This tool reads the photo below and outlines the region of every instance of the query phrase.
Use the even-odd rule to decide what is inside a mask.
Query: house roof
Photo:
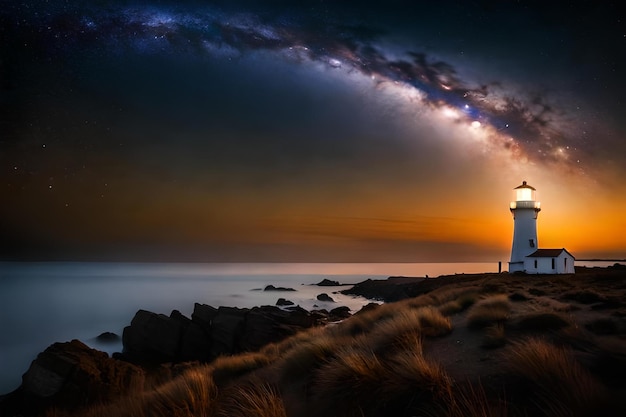
[[[532,254],[525,256],[528,257],[558,257],[562,252],[566,252],[567,254],[573,258],[575,257],[564,248],[559,248],[561,249],[538,249],[534,252]]]

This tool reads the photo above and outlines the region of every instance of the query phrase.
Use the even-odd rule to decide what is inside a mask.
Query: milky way
[[[420,102],[413,105],[447,109],[452,121],[489,128],[488,140],[507,149],[519,158],[550,162],[561,161],[576,167],[592,144],[581,129],[571,125],[575,116],[555,109],[549,98],[537,92],[514,96],[505,83],[497,80],[482,85],[462,77],[454,65],[423,51],[412,49],[391,53],[381,46],[385,36],[385,30],[365,26],[357,22],[339,22],[330,17],[306,16],[302,14],[257,14],[227,11],[209,7],[197,6],[192,9],[172,6],[124,6],[76,8],[63,4],[39,12],[36,5],[16,4],[16,20],[7,22],[22,38],[20,42],[35,44],[48,59],[56,59],[90,50],[100,50],[104,54],[123,53],[174,55],[187,54],[200,57],[221,57],[236,58],[252,51],[266,51],[275,54],[277,58],[298,61],[305,65],[321,63],[331,68],[348,73],[354,71],[375,81],[373,85],[400,84],[406,89],[415,89],[422,93]]]

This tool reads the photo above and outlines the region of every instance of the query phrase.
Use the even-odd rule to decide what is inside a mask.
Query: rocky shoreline
[[[90,348],[79,340],[62,343],[55,343],[39,354],[23,376],[21,386],[16,390],[0,398],[0,416],[39,416],[51,409],[76,410],[89,405],[108,401],[143,383],[148,376],[164,381],[192,366],[210,362],[221,357],[256,351],[269,344],[279,342],[303,330],[324,326],[379,307],[374,301],[353,314],[348,307],[340,306],[329,311],[323,309],[308,311],[298,306],[289,305],[283,298],[284,306],[263,306],[251,308],[219,307],[196,303],[190,318],[175,310],[168,315],[142,310],[138,310],[122,334],[123,351],[112,355]],[[520,278],[515,274],[493,274],[446,275],[435,279],[407,277],[390,277],[385,280],[366,280],[340,292],[388,303],[419,296],[449,285],[479,285],[483,292],[502,291],[508,280]],[[591,302],[597,312],[606,305],[616,310],[612,314],[620,320],[625,304],[617,299],[606,297]],[[538,289],[531,289],[528,295],[513,293],[508,297],[514,301],[540,293]],[[605,271],[619,273],[614,277],[623,279],[624,266],[616,266]],[[119,342],[119,336],[106,332],[98,337]],[[534,282],[539,278],[528,276],[529,282]],[[336,281],[318,285],[337,285]],[[583,304],[590,300],[575,299]],[[289,289],[269,289],[278,291]]]
[[[143,380],[146,374],[170,374],[173,370],[193,364],[207,363],[221,356],[254,351],[270,343],[278,342],[302,330],[346,319],[353,314],[347,306],[339,306],[330,310],[318,309],[308,311],[284,298],[279,298],[276,306],[268,305],[250,308],[241,308],[224,306],[216,307],[196,302],[190,318],[175,310],[168,315],[139,309],[121,335],[123,350],[111,355],[89,347],[80,340],[54,343],[38,355],[23,376],[21,385],[14,391],[0,397],[0,416],[37,416],[50,407],[60,407],[69,411],[91,403],[106,401],[119,395],[136,380]],[[119,342],[120,336],[109,331],[96,337],[102,341]],[[294,289],[268,285],[262,290],[288,293]],[[345,285],[326,279],[314,285],[322,287]],[[334,301],[327,293],[317,295],[319,301]]]

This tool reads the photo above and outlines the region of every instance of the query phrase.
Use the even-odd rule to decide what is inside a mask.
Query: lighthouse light
[[[519,201],[530,201],[534,200],[533,195],[533,190],[529,188],[520,188],[516,190],[517,196],[516,200]]]

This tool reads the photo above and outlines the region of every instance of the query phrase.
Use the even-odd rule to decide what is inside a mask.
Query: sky
[[[617,2],[469,1],[187,1],[23,1],[0,1],[0,259],[249,262],[508,262],[514,226],[508,203],[514,198],[513,189],[524,181],[535,187],[542,208],[538,220],[538,243],[541,248],[566,248],[577,258],[626,258],[626,105],[626,29]]]

